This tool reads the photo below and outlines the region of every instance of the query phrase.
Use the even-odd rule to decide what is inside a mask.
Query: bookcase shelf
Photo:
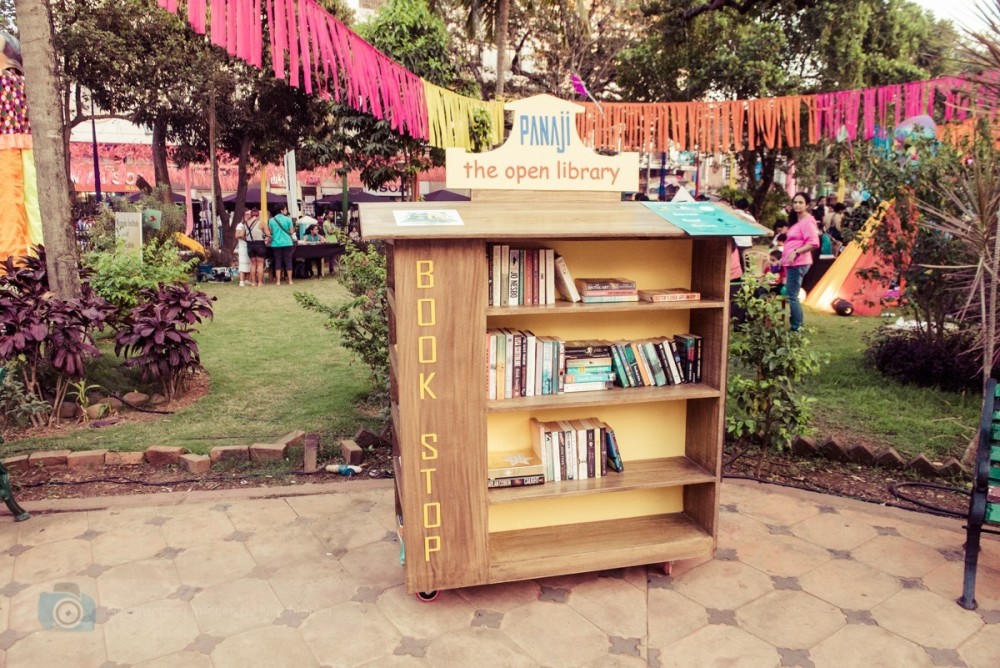
[[[682,512],[609,521],[589,522],[560,526],[507,531],[489,534],[489,549],[491,556],[489,576],[492,583],[639,565],[705,556],[714,549],[714,537],[695,520]]]
[[[534,486],[490,489],[488,496],[489,504],[494,505],[569,496],[640,489],[670,487],[715,482],[715,475],[686,457],[671,457],[657,459],[629,461],[625,462],[625,470],[620,473],[609,471],[606,476],[588,479],[551,482]]]
[[[681,401],[689,399],[716,398],[721,396],[721,392],[703,383],[656,387],[625,388],[617,387],[606,390],[526,397],[514,399],[492,400],[487,401],[487,412],[506,412],[542,409],[599,406],[608,404],[643,403],[666,401]]]
[[[559,302],[547,305],[487,306],[486,315],[491,318],[495,317],[514,316],[529,314],[534,315],[550,315],[560,316],[574,314],[587,314],[607,312],[615,312],[638,313],[665,310],[720,309],[725,307],[725,302],[718,300],[703,300],[693,301],[665,302],[635,302],[605,303]]]
[[[688,235],[639,203],[586,200],[607,194],[521,193],[506,200],[449,203],[443,207],[458,212],[462,225],[396,225],[396,212],[435,207],[428,203],[360,204],[362,237],[384,240],[387,258],[390,387],[397,513],[401,518],[406,590],[421,592],[712,555],[716,545],[728,340],[729,238]],[[487,395],[487,330],[492,327],[523,329],[564,340],[637,340],[691,333],[702,337],[702,383],[615,389],[490,401]],[[704,299],[688,302],[566,303],[515,307],[489,306],[488,247],[498,242],[550,248],[563,257],[575,276],[626,276],[642,288],[680,287],[701,293]],[[530,420],[601,420],[616,430],[626,470],[603,477],[512,488],[487,489],[488,453],[512,452],[530,442]]]

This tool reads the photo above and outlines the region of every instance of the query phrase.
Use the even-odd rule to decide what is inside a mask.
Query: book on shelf
[[[555,304],[557,294],[555,280],[555,253],[554,249],[544,248],[545,256],[545,288],[547,304]]]
[[[681,362],[682,375],[687,383],[695,383],[700,382],[701,372],[700,350],[701,346],[701,337],[693,334],[679,334],[674,337]]]
[[[666,288],[664,289],[656,289],[638,290],[638,294],[641,300],[652,302],[698,301],[701,297],[699,292],[694,291],[683,288]]]
[[[604,367],[599,367],[601,371],[590,371],[583,368],[578,368],[574,370],[567,369],[566,376],[566,383],[572,383],[599,382],[611,382],[615,380],[617,375],[609,367],[606,371]]]
[[[625,290],[636,291],[636,281],[625,278],[577,278],[574,282],[581,294],[592,291]]]
[[[633,289],[610,289],[602,290],[596,289],[594,290],[580,290],[581,298],[588,297],[601,297],[624,296],[638,296],[637,290]]]
[[[592,382],[565,382],[563,392],[568,393],[595,391],[611,389],[614,387],[613,381],[596,381]]]
[[[514,330],[504,328],[503,331],[505,339],[505,352],[506,358],[504,378],[504,390],[503,399],[509,399],[513,398],[513,380],[514,368],[517,361],[514,355]]]
[[[605,425],[605,440],[606,454],[608,466],[618,473],[624,470],[623,462],[615,433],[611,427]]]
[[[660,337],[652,340],[653,346],[663,368],[667,383],[667,385],[676,385],[681,383],[680,375],[676,365],[672,350],[668,344],[668,339],[665,337]]]
[[[508,285],[508,305],[513,306],[521,304],[520,281],[521,280],[520,261],[521,251],[512,247],[509,252]]]
[[[631,382],[628,377],[622,355],[617,345],[612,345],[612,355],[613,365],[617,381],[621,387],[631,387]]]
[[[555,279],[555,286],[560,294],[568,301],[573,302],[579,302],[581,298],[568,267],[563,257],[557,255],[554,257]]]
[[[617,303],[638,302],[639,298],[637,294],[633,293],[632,294],[616,295],[582,295],[579,301],[586,303]]]
[[[495,330],[488,330],[487,335],[487,398],[493,400],[497,398],[497,385],[496,381],[497,371],[497,339]]]
[[[660,358],[656,351],[653,341],[645,341],[640,344],[652,373],[652,377],[656,386],[665,386],[669,384],[667,380],[666,371],[663,366]]]
[[[502,246],[498,244],[490,245],[491,271],[490,285],[491,287],[491,296],[490,305],[499,306],[501,303],[501,294],[502,290],[501,283],[501,264],[502,266],[501,254]]]
[[[636,361],[635,366],[642,381],[643,386],[648,387],[654,386],[655,382],[653,381],[651,372],[648,365],[639,342],[631,342],[629,347]]]
[[[607,475],[607,471],[608,465],[607,456],[606,435],[607,425],[603,422],[596,418],[587,418],[584,422],[589,428],[593,430],[595,457],[595,477],[603,477]]]
[[[510,246],[504,244],[500,246],[500,257],[499,286],[500,298],[499,306],[509,306],[509,283],[510,261]]]
[[[624,361],[630,382],[632,387],[643,387],[644,383],[641,375],[639,371],[638,362],[636,359],[635,354],[630,342],[625,341],[618,344]]]
[[[542,484],[546,482],[545,475],[540,474],[538,475],[517,476],[497,478],[488,478],[487,483],[487,488],[502,488],[528,486]]]
[[[545,471],[540,453],[531,448],[525,448],[518,451],[488,452],[488,478],[492,479],[501,478],[534,475],[544,475]]]
[[[528,397],[536,395],[535,390],[537,386],[536,379],[537,351],[537,337],[530,331],[524,331],[525,340],[524,347],[526,358],[525,362],[523,390],[523,396]]]

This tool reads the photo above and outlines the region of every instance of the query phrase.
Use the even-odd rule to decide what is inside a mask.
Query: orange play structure
[[[845,248],[826,272],[809,293],[804,303],[812,307],[829,312],[835,312],[831,304],[838,299],[844,299],[854,304],[854,314],[876,316],[880,314],[882,306],[881,301],[889,286],[875,281],[864,280],[858,276],[857,271],[877,266],[883,261],[871,250],[863,250],[864,242],[872,237],[878,227],[885,221],[887,213],[893,205],[893,201],[881,203],[878,208],[869,218],[855,237]]]

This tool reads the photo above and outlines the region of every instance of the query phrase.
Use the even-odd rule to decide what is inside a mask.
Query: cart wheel
[[[672,572],[673,563],[672,561],[668,561],[663,563],[662,568],[665,576],[671,576]]]
[[[437,599],[439,595],[439,590],[434,590],[429,592],[418,592],[416,595],[419,600],[423,602],[431,602]]]

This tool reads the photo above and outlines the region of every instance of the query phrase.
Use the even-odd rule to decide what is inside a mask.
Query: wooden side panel
[[[570,203],[589,202],[618,203],[622,202],[620,192],[556,191],[548,191],[541,195],[544,202],[566,202]],[[527,200],[538,198],[540,193],[512,190],[495,190],[475,189],[471,191],[471,200],[478,204],[495,204],[502,205],[521,204]]]
[[[394,250],[395,313],[399,408],[399,435],[403,488],[408,492],[403,499],[406,583],[411,592],[468,586],[483,583],[487,576],[486,535],[486,435],[483,379],[485,356],[486,256],[482,242],[398,241]]]

